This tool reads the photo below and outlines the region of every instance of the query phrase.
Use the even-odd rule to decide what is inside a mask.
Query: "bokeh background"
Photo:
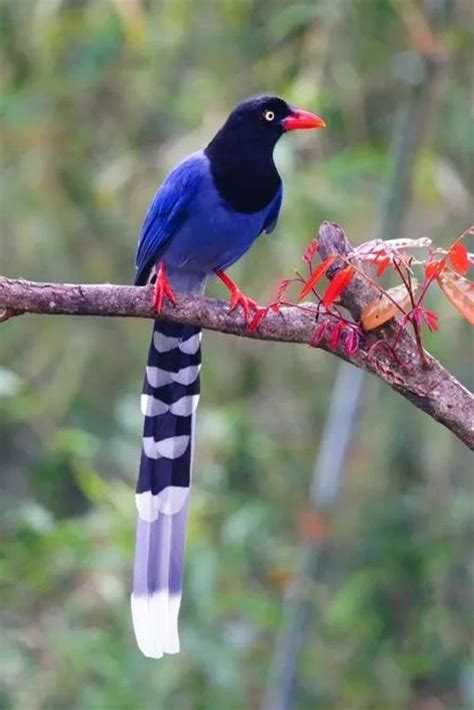
[[[0,604],[0,708],[7,710],[37,710],[298,708],[451,710],[474,705],[474,668],[472,658],[473,494],[469,453],[453,436],[372,378],[364,378],[339,492],[325,518],[315,509],[313,471],[339,366],[334,357],[304,347],[254,342],[206,332],[197,449],[181,627],[182,654],[156,662],[143,658],[135,647],[129,614],[129,591],[135,527],[134,488],[142,426],[138,405],[150,329],[149,321],[24,316],[0,327]],[[276,93],[326,118],[327,130],[283,138],[276,154],[287,191],[277,232],[259,242],[231,274],[261,302],[270,299],[279,280],[290,275],[323,218],[341,222],[355,243],[377,236],[427,236],[446,246],[472,221],[474,153],[472,95],[473,0],[296,0],[1,0],[2,160],[0,271],[6,275],[56,281],[128,283],[133,279],[136,234],[157,185],[177,160],[206,143],[236,102],[255,93]],[[468,386],[473,384],[472,347],[466,322],[436,293],[429,305],[440,313],[441,332],[427,339],[428,347]],[[213,284],[211,294],[224,297],[223,289]]]

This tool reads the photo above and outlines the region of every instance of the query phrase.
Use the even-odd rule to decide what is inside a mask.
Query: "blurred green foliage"
[[[307,505],[312,465],[334,378],[335,358],[303,348],[253,342],[205,333],[203,395],[198,420],[198,444],[181,627],[183,653],[156,663],[140,656],[131,631],[128,600],[135,520],[133,489],[139,454],[141,423],[138,402],[150,324],[142,322],[24,316],[1,327],[0,412],[0,587],[0,704],[1,710],[166,708],[214,710],[259,707],[282,617],[284,592],[296,571],[300,545],[299,521]],[[233,104],[252,93],[275,92],[326,117],[326,131],[283,139],[276,155],[286,184],[285,203],[277,232],[262,240],[233,272],[245,288],[262,301],[269,299],[279,279],[290,274],[322,218],[341,222],[356,242],[373,236],[373,224],[385,175],[394,116],[413,80],[413,34],[407,30],[424,5],[406,0],[271,0],[2,0],[0,4],[2,69],[2,162],[0,271],[8,275],[58,281],[131,282],[136,237],[145,209],[162,177],[179,158],[206,143]],[[334,521],[332,560],[323,579],[316,579],[310,594],[319,623],[308,632],[299,670],[299,708],[412,708],[433,710],[469,707],[474,682],[468,649],[472,616],[472,562],[473,502],[468,453],[452,436],[375,381],[367,380],[346,482]],[[428,136],[415,162],[413,205],[402,232],[407,236],[429,236],[445,246],[468,225],[472,206],[474,152],[469,87],[472,77],[472,6],[470,0],[448,1],[439,34],[447,57]],[[440,296],[430,304],[440,312],[442,329],[426,343],[462,381],[472,385],[472,344],[465,324]]]

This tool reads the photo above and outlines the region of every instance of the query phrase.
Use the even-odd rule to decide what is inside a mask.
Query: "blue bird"
[[[261,233],[273,231],[278,218],[282,200],[282,183],[273,158],[274,147],[284,132],[292,130],[324,127],[324,121],[314,114],[294,108],[279,97],[265,96],[248,100],[236,107],[206,148],[191,155],[173,169],[157,192],[147,212],[139,240],[136,259],[136,285],[155,282],[154,301],[158,316],[165,298],[175,301],[174,290],[201,295],[209,278],[217,275],[231,291],[231,308],[242,307],[246,316],[257,304],[242,293],[224,271],[243,255]],[[138,645],[145,656],[155,658],[179,652],[178,617],[182,591],[185,538],[194,444],[193,440],[195,415],[199,397],[199,374],[201,366],[201,333],[199,328],[156,319],[148,357],[141,406],[145,421],[136,498],[138,512],[133,587],[131,602],[133,623]]]

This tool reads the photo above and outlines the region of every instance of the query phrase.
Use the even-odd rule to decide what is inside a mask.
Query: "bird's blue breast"
[[[143,283],[147,273],[154,263],[162,260],[172,273],[199,277],[201,281],[215,270],[228,268],[245,253],[263,230],[271,231],[277,218],[281,200],[281,188],[265,209],[252,213],[242,213],[232,208],[220,194],[214,182],[208,159],[202,151],[194,154],[177,166],[168,176],[152,202],[144,223],[137,252],[137,283]]]
[[[226,268],[238,260],[249,248],[264,228],[270,206],[256,213],[248,214],[236,212],[221,198],[214,184],[206,156],[199,154],[195,157],[202,162],[200,186],[194,197],[186,218],[170,242],[163,255],[164,261],[172,269],[184,269],[203,274]]]

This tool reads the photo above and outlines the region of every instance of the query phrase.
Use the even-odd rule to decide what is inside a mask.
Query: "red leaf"
[[[420,328],[422,324],[426,325],[431,332],[437,331],[439,327],[438,315],[434,312],[426,309],[422,306],[418,306],[412,311],[411,318]]]
[[[334,262],[337,259],[337,255],[332,255],[319,265],[311,275],[299,294],[298,300],[302,300],[315,286],[320,279],[324,276],[328,269]]]
[[[439,261],[432,261],[426,264],[425,269],[425,278],[428,280],[432,280],[436,279],[440,275],[443,270],[445,266],[444,260]]]
[[[331,334],[328,344],[332,350],[336,350],[337,348],[340,336],[344,327],[344,323],[339,320],[333,328]]]
[[[290,279],[283,279],[278,286],[277,291],[277,300],[281,300],[285,294],[287,288],[290,283]]]
[[[310,264],[318,247],[318,241],[315,239],[313,239],[306,249],[303,255],[303,260],[306,264]]]
[[[322,322],[317,325],[315,329],[314,333],[309,344],[312,347],[318,347],[322,340],[326,332],[327,326],[327,322]]]
[[[458,241],[454,243],[451,247],[449,251],[449,257],[452,265],[459,273],[464,274],[468,271],[469,266],[469,262],[468,253],[465,245]]]
[[[381,260],[378,265],[377,272],[376,270],[376,274],[379,278],[383,274],[391,262],[391,260],[389,256],[387,256]]]
[[[358,330],[354,327],[346,327],[343,332],[343,345],[345,353],[350,357],[354,355],[358,352],[360,340]]]
[[[354,269],[352,266],[348,266],[338,272],[329,285],[324,294],[322,301],[323,305],[327,308],[335,301],[346,288],[350,282],[354,274]]]
[[[373,252],[372,251],[373,257],[370,263],[373,267],[379,264],[381,259],[383,259],[386,254],[386,251],[384,247]]]
[[[427,326],[431,332],[439,330],[439,320],[438,316],[435,312],[427,310],[424,315],[424,320]]]

